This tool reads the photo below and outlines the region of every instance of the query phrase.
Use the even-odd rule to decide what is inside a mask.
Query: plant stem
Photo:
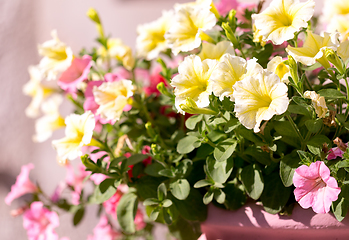
[[[304,140],[304,139],[301,134],[297,126],[294,122],[292,118],[288,115],[286,115],[287,118],[291,124],[292,127],[297,134],[301,141],[302,148],[303,150]]]

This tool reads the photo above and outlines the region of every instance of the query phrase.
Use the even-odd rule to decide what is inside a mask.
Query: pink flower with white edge
[[[118,237],[121,236],[121,233],[120,233],[112,228],[113,227],[109,224],[108,219],[105,215],[102,215],[99,222],[93,230],[93,235],[89,235],[87,240],[114,240]]]
[[[329,212],[332,202],[337,200],[339,194],[341,190],[338,186],[336,179],[330,176],[330,169],[323,163],[325,162],[317,161],[312,163],[311,163],[309,167],[305,165],[298,167],[295,172],[293,178],[293,183],[296,188],[294,191],[294,194],[296,199],[302,208],[307,208],[312,207],[313,211],[317,213],[325,213]]]
[[[72,193],[72,204],[77,205],[80,203],[80,196],[83,186],[83,182],[86,176],[87,177],[89,174],[89,172],[85,171],[85,167],[84,165],[80,163],[78,166],[78,172],[79,173],[75,174],[74,169],[72,165],[66,165],[67,173],[65,180],[68,185],[73,187],[74,189],[74,191]]]
[[[5,199],[5,204],[10,205],[13,200],[18,198],[26,194],[30,193],[34,193],[38,191],[38,189],[36,185],[32,183],[29,179],[29,173],[34,167],[35,166],[31,163],[22,166],[20,174],[17,177],[16,181],[14,185],[12,185],[11,190],[7,195]]]
[[[30,208],[26,210],[23,216],[23,227],[27,230],[28,240],[59,240],[58,236],[53,229],[59,226],[59,218],[56,212],[51,211],[44,207],[42,202],[33,202],[30,206]]]
[[[85,55],[81,58],[75,58],[72,62],[70,67],[65,71],[62,74],[58,80],[58,85],[64,90],[69,93],[75,94],[81,83],[85,80],[87,80],[87,77],[90,71],[90,69],[92,65],[92,57],[88,55]]]

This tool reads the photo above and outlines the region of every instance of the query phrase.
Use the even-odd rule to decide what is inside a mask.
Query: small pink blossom
[[[29,173],[34,167],[35,166],[31,163],[22,166],[20,174],[17,177],[16,181],[14,185],[12,185],[11,190],[7,195],[5,199],[5,204],[10,205],[13,200],[18,198],[26,194],[30,193],[34,193],[38,191],[38,190],[37,186],[32,183],[29,179]]]
[[[344,151],[342,151],[339,147],[335,147],[331,149],[330,148],[329,153],[327,157],[328,160],[332,160],[337,158],[338,157],[342,158],[344,153]]]
[[[64,72],[62,74],[58,80],[58,85],[64,90],[69,93],[75,94],[79,85],[80,84],[85,80],[86,80],[92,64],[92,57],[88,55],[85,55],[81,58],[75,58],[72,62],[70,67]]]
[[[113,227],[109,224],[108,219],[105,215],[102,215],[99,222],[93,230],[93,235],[89,235],[88,238],[88,240],[114,240],[118,237],[122,235],[121,234],[112,228]]]
[[[157,65],[153,70],[151,74],[148,73],[148,77],[146,74],[143,74],[144,82],[144,84],[143,91],[148,95],[154,94],[159,97],[160,93],[157,88],[157,85],[162,82],[167,86],[168,85],[166,81],[162,75],[160,74],[162,70],[161,66],[159,65]]]
[[[107,201],[103,202],[103,206],[106,212],[107,213],[111,215],[115,220],[116,218],[116,210],[120,200],[123,195],[123,192],[120,191],[119,188],[118,189],[114,195],[110,198]]]
[[[311,163],[309,167],[305,165],[298,167],[295,172],[293,179],[293,183],[296,188],[294,191],[295,199],[299,202],[300,206],[306,209],[310,207],[317,213],[325,213],[329,212],[332,202],[337,200],[339,194],[341,190],[338,186],[336,179],[330,176],[330,169],[323,163],[325,162],[318,161]]]
[[[80,196],[83,186],[83,181],[90,173],[86,171],[85,172],[85,167],[84,165],[80,163],[78,166],[78,172],[79,173],[75,174],[73,166],[69,165],[66,166],[67,172],[66,178],[65,180],[68,185],[73,187],[74,189],[74,191],[72,193],[72,204],[77,205],[80,203]]]
[[[59,226],[59,218],[56,212],[51,211],[45,208],[42,202],[33,202],[23,215],[23,227],[27,230],[28,240],[58,240],[58,236],[53,229]]]
[[[144,217],[142,212],[138,209],[135,217],[134,221],[136,228],[137,232],[138,231],[142,229],[146,226],[146,223],[144,221]]]
[[[62,194],[63,190],[67,187],[65,182],[60,182],[56,188],[55,189],[53,194],[52,194],[50,198],[53,203],[55,203],[59,201]]]
[[[221,1],[215,4],[218,11],[220,15],[226,15],[230,10],[235,9],[238,7],[239,3],[238,4],[237,0],[221,0]]]

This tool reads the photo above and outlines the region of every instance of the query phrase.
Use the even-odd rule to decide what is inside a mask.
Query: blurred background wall
[[[51,145],[50,140],[44,143],[32,143],[32,137],[34,130],[34,120],[27,118],[24,113],[25,108],[30,104],[30,98],[22,95],[22,86],[30,79],[26,68],[30,65],[37,65],[40,59],[37,53],[37,44],[51,39],[50,33],[52,29],[57,29],[59,38],[73,49],[75,55],[83,46],[88,48],[98,45],[93,42],[97,35],[94,25],[85,15],[89,7],[94,7],[99,13],[106,33],[122,39],[126,44],[135,47],[136,29],[138,24],[152,21],[160,17],[162,9],[171,9],[175,2],[184,3],[188,0],[105,0],[101,1],[91,0],[0,0],[0,97],[1,101],[0,108],[1,117],[0,122],[0,232],[0,239],[4,240],[21,239],[27,239],[26,233],[22,226],[22,217],[14,218],[10,216],[11,209],[15,209],[23,203],[23,199],[14,201],[10,207],[4,204],[4,199],[19,172],[22,165],[30,162],[34,163],[35,168],[30,175],[31,180],[39,182],[46,192],[51,193],[58,182],[65,178],[65,170],[56,163],[56,154]],[[86,239],[98,221],[94,216],[93,208],[85,215],[85,219],[79,227],[73,229],[71,215],[63,215],[60,220],[61,225],[57,230],[60,237],[69,236],[71,240],[77,240]],[[63,131],[54,134],[53,140],[63,137]],[[321,9],[322,1],[317,0],[317,13]],[[251,0],[246,2],[257,2],[257,0]]]

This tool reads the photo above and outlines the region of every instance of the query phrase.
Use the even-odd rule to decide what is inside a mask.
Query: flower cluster
[[[250,198],[260,203],[268,213],[289,214],[294,204],[313,209],[315,213],[333,212],[339,222],[346,216],[349,204],[345,190],[349,185],[349,152],[347,143],[349,127],[349,77],[348,1],[325,1],[326,32],[318,36],[314,18],[315,0],[273,0],[269,6],[241,3],[235,0],[198,0],[175,5],[173,9],[163,12],[159,19],[139,26],[135,52],[119,39],[106,37],[100,18],[93,8],[87,14],[97,27],[99,47],[82,51],[76,56],[67,45],[59,40],[56,31],[52,32],[52,39],[39,46],[39,54],[44,56],[38,65],[29,67],[30,80],[23,88],[24,93],[33,98],[25,113],[30,117],[38,117],[35,127],[36,133],[33,139],[38,142],[46,141],[57,128],[65,128],[65,136],[51,142],[57,151],[58,162],[67,168],[67,176],[50,197],[27,178],[32,165],[25,165],[5,201],[8,205],[15,199],[25,194],[32,194],[33,200],[16,211],[14,215],[23,213],[24,225],[30,239],[59,239],[54,230],[58,225],[58,213],[68,211],[74,214],[73,223],[78,224],[83,217],[85,209],[90,203],[100,205],[99,223],[87,239],[125,239],[150,236],[154,221],[169,225],[169,232],[179,239],[197,239],[201,235],[197,225],[207,217],[207,206],[210,202],[230,210],[240,209]],[[63,100],[62,94],[75,105],[74,113],[63,117],[58,110]],[[70,161],[79,159],[78,174]]]

